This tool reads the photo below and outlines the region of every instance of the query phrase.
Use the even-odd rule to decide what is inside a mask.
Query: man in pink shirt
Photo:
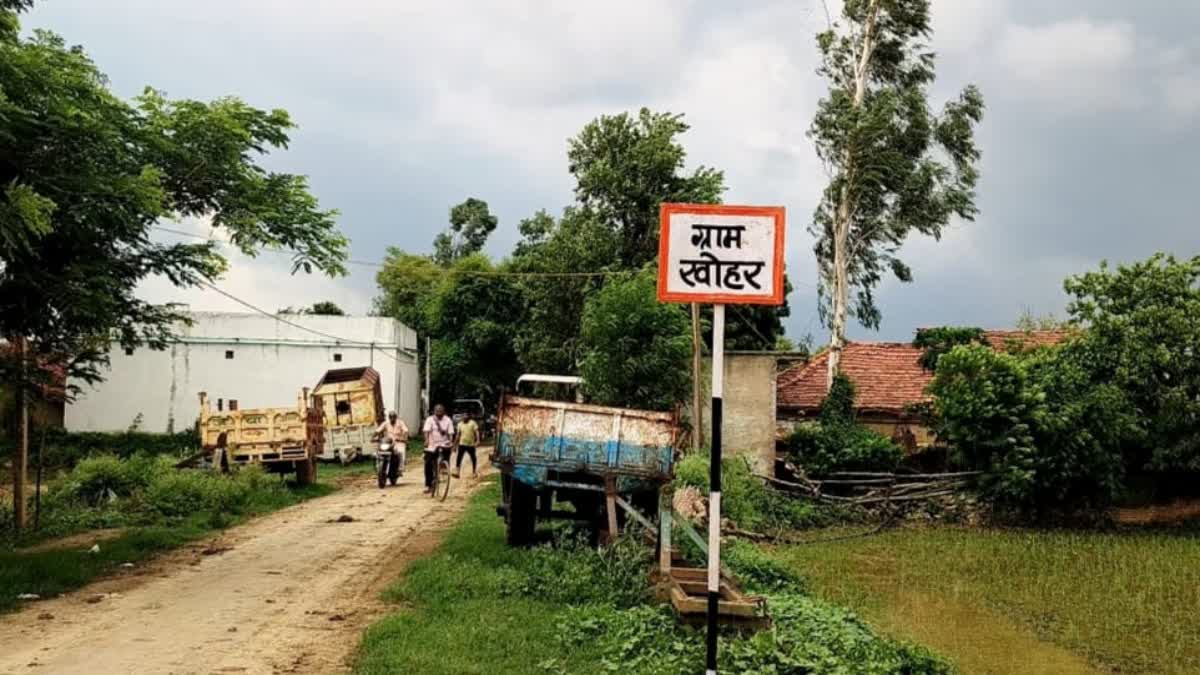
[[[434,413],[425,420],[423,427],[424,438],[425,442],[424,455],[425,481],[426,491],[432,490],[436,472],[437,463],[440,458],[448,462],[452,451],[454,435],[454,422],[446,413],[443,405],[437,404],[434,409]]]

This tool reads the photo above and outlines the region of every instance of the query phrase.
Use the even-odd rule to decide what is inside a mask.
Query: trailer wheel
[[[532,540],[536,521],[537,493],[530,487],[517,480],[511,480],[509,501],[506,519],[506,535],[507,543],[512,546],[527,546]]]
[[[314,459],[312,457],[296,462],[296,481],[298,486],[303,487],[310,485],[315,481],[316,468]]]

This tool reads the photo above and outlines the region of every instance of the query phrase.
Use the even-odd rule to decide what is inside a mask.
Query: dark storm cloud
[[[824,334],[815,320],[814,266],[806,226],[826,179],[804,134],[823,88],[815,76],[814,33],[826,24],[820,1],[758,0],[735,5],[707,0],[615,0],[605,3],[473,2],[461,0],[427,3],[308,0],[216,0],[209,2],[46,0],[24,22],[52,29],[87,48],[122,95],[134,95],[149,83],[179,97],[241,96],[255,105],[287,108],[299,124],[290,149],[268,160],[273,167],[307,174],[323,204],[339,209],[356,258],[377,259],[387,245],[427,251],[451,204],[473,195],[487,200],[502,220],[488,250],[500,256],[512,248],[518,220],[543,207],[556,214],[572,197],[565,157],[567,138],[594,116],[646,106],[687,113],[689,161],[725,169],[731,202],[783,203],[789,210],[789,273],[796,284],[788,332]],[[981,86],[989,109],[979,137],[983,153],[978,222],[953,226],[942,243],[913,239],[904,252],[917,277],[913,284],[885,283],[878,293],[885,321],[879,334],[853,330],[858,337],[908,339],[916,326],[951,323],[1004,326],[1027,307],[1040,312],[1062,310],[1061,278],[1090,269],[1101,259],[1132,260],[1162,249],[1189,256],[1200,251],[1200,231],[1192,214],[1193,159],[1200,147],[1200,4],[1169,1],[1075,0],[1058,1],[940,0],[934,10],[940,77],[934,95],[945,98],[968,81]],[[249,296],[262,291],[266,255],[230,283]],[[345,283],[366,302],[375,291],[372,271],[359,267]]]

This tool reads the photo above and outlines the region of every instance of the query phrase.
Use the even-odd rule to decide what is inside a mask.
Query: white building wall
[[[420,379],[416,356],[417,338],[415,331],[394,320],[376,317],[332,317],[288,314],[285,318],[310,330],[289,325],[259,314],[194,313],[192,326],[178,329],[178,339],[163,352],[141,347],[130,354],[114,343],[105,380],[92,387],[78,383],[84,391],[66,407],[64,425],[71,431],[124,431],[141,415],[141,430],[155,432],[181,431],[194,424],[199,414],[199,392],[205,391],[211,399],[236,400],[241,408],[293,406],[302,387],[313,387],[327,369],[372,366],[380,373],[385,408],[395,409],[411,428],[417,428],[420,412]]]

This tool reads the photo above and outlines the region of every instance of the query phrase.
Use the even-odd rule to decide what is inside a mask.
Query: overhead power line
[[[530,272],[503,270],[468,270],[437,268],[430,271],[437,274],[486,277],[535,278],[593,278],[608,277],[633,274],[635,270],[615,270],[584,272]],[[156,225],[155,229],[177,235],[201,239],[229,248],[237,249],[231,243],[199,234]],[[381,269],[387,266],[383,263],[351,259],[347,259],[345,264]],[[812,288],[816,286],[801,281],[791,280],[792,284]],[[287,252],[269,250],[266,252],[291,256]]]
[[[398,361],[396,357],[387,350],[374,343],[345,338],[311,328],[287,319],[279,315],[267,311],[224,290],[209,282],[201,282],[202,286],[206,287],[258,313],[273,319],[278,322],[324,338],[333,340],[339,343],[352,345],[367,346],[373,350],[379,346],[381,352],[393,360]],[[402,347],[400,348],[405,351],[410,351]]]

